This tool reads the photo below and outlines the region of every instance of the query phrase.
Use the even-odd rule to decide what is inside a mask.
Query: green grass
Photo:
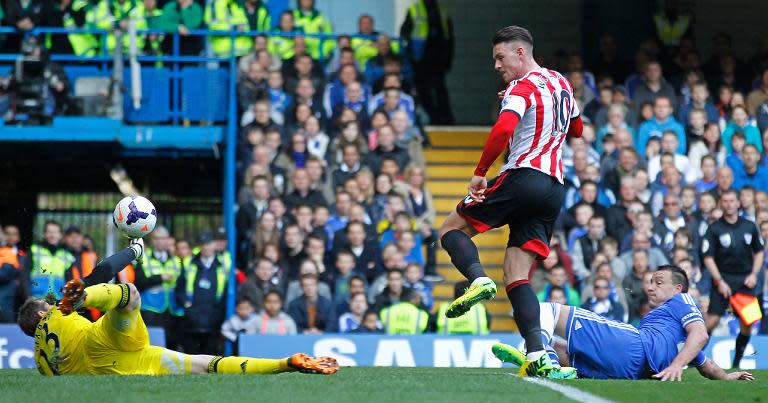
[[[233,401],[244,402],[308,401],[347,402],[458,402],[470,403],[503,402],[536,402],[549,403],[569,400],[560,394],[509,375],[512,370],[504,369],[406,368],[343,368],[334,376],[317,376],[292,373],[273,376],[178,376],[156,377],[132,376],[79,376],[43,377],[33,370],[0,370],[0,402],[82,402],[99,401],[125,403],[146,401],[215,402]],[[756,371],[756,382],[716,382],[705,380],[689,370],[683,383],[672,384],[653,381],[605,381],[587,380],[565,381],[560,383],[581,389],[602,397],[622,402],[755,402],[768,401],[768,371]]]

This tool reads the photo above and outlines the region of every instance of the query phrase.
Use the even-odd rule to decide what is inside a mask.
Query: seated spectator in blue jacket
[[[663,132],[668,131],[672,131],[677,135],[679,143],[676,152],[679,154],[686,154],[687,146],[687,141],[684,127],[672,116],[673,106],[669,98],[665,96],[660,96],[655,99],[653,107],[653,118],[641,124],[638,132],[636,144],[638,150],[644,151],[650,138],[656,138],[661,139]]]
[[[691,111],[695,109],[703,109],[706,113],[707,122],[714,123],[718,122],[720,115],[719,111],[709,99],[709,93],[706,82],[700,82],[693,85],[691,92],[691,102],[682,106],[678,115],[680,122],[687,122]]]
[[[392,116],[395,111],[402,110],[406,111],[408,114],[410,122],[413,126],[416,123],[415,118],[415,105],[412,98],[404,96],[405,95],[400,88],[386,88],[382,91],[383,95],[382,97],[374,96],[369,107],[369,111],[371,115],[380,110],[386,113],[391,120]]]
[[[613,301],[610,297],[610,293],[611,289],[609,281],[603,278],[596,278],[593,283],[594,295],[581,306],[583,308],[596,313],[601,316],[618,321],[624,322],[624,316],[625,312],[624,308],[620,303]]]
[[[318,294],[318,275],[307,274],[301,277],[300,283],[304,294],[290,302],[288,309],[288,314],[293,318],[296,323],[298,332],[306,334],[313,334],[332,333],[337,331],[338,327],[338,322],[334,305],[329,299],[323,297]]]
[[[745,107],[741,105],[737,105],[732,108],[731,115],[732,120],[731,120],[723,131],[721,137],[723,144],[726,148],[727,153],[731,153],[733,151],[731,143],[731,138],[735,133],[739,132],[743,133],[747,144],[753,144],[761,154],[763,150],[762,138],[759,129],[749,121],[749,116]]]
[[[359,121],[365,122],[369,121],[367,108],[368,104],[369,93],[367,88],[357,81],[353,81],[346,85],[341,98],[332,99],[332,111],[331,120],[336,121],[341,115],[342,111],[346,108],[352,109],[357,115]]]
[[[339,316],[339,332],[344,333],[350,332],[358,328],[363,321],[365,313],[368,309],[368,305],[366,297],[364,293],[358,293],[350,296],[349,311]]]
[[[738,168],[732,168],[734,173],[734,179],[732,187],[737,190],[749,185],[756,189],[757,191],[768,192],[768,169],[760,165],[760,160],[761,156],[756,146],[747,143],[742,150],[742,159],[743,165]]]
[[[357,70],[353,64],[347,64],[340,67],[338,73],[338,78],[328,83],[325,88],[323,95],[323,106],[327,116],[333,116],[334,106],[343,104],[344,102],[346,87],[353,82],[359,82]],[[364,98],[367,98],[370,93],[368,89],[364,87]]]

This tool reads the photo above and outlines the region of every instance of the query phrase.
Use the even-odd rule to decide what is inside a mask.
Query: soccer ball
[[[128,196],[119,201],[113,212],[113,222],[117,229],[125,236],[129,238],[143,238],[154,230],[157,219],[157,213],[155,207],[147,198],[140,196]]]

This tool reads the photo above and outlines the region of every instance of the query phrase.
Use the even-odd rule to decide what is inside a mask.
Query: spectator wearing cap
[[[216,242],[215,235],[211,232],[204,232],[200,238],[200,251],[192,257],[185,259],[184,268],[177,281],[175,293],[178,305],[183,307],[185,313],[184,334],[184,351],[190,354],[203,354],[216,355],[220,353],[219,335],[225,312],[226,300],[225,294],[229,273],[216,256]]]

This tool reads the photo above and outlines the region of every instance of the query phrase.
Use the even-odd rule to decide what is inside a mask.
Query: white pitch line
[[[600,397],[585,391],[579,389],[554,382],[543,378],[527,377],[518,377],[523,380],[549,389],[560,393],[566,397],[584,403],[615,403],[614,401]],[[514,373],[509,375],[517,377]]]

